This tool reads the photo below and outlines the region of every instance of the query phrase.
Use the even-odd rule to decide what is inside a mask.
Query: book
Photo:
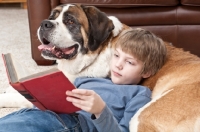
[[[81,110],[75,106],[70,102],[69,103],[66,99],[67,95],[65,94],[67,90],[71,90],[75,89],[75,87],[68,79],[63,73],[63,72],[56,68],[53,68],[48,70],[33,74],[17,60],[9,53],[5,54],[2,54],[3,61],[5,66],[7,75],[9,82],[9,84],[28,100],[34,105],[38,108],[42,110],[49,110],[53,111],[57,113],[73,113],[79,110]]]

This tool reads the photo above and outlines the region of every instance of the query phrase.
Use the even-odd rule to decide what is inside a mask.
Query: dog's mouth
[[[74,57],[77,53],[78,49],[78,44],[75,44],[69,47],[65,48],[61,48],[57,47],[53,44],[48,41],[49,40],[44,39],[42,40],[44,44],[38,46],[38,48],[42,53],[45,56],[51,57],[59,59],[70,59]]]

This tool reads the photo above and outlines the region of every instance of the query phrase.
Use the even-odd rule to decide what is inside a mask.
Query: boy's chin
[[[127,81],[115,78],[112,78],[111,76],[111,80],[114,84],[121,85],[137,85],[139,83],[137,82],[131,81]]]
[[[123,84],[121,80],[115,79],[114,80],[111,76],[111,80],[114,84],[121,85]]]

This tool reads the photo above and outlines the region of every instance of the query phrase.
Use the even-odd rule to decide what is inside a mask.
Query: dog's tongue
[[[41,44],[43,45],[39,45],[38,48],[40,51],[45,50],[52,50],[53,46],[51,45],[45,45]]]
[[[72,52],[76,49],[73,47],[72,47],[61,49],[49,44],[50,45],[42,45],[44,44],[40,45],[39,44],[38,48],[40,51],[45,50],[51,51],[53,54],[57,54],[57,52],[63,52],[65,54],[69,54],[74,53]]]
[[[68,48],[62,49],[62,52],[66,53],[64,54],[69,54],[74,53],[72,52],[76,49],[74,47],[70,47]]]

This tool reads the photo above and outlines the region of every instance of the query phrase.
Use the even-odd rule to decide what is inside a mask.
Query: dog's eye
[[[66,22],[69,24],[73,24],[74,22],[74,21],[70,19]]]
[[[74,20],[69,18],[68,19],[63,21],[66,25],[70,25],[74,24]]]
[[[66,12],[64,15],[63,20],[63,21],[65,24],[70,25],[74,24],[75,22],[72,16]]]

